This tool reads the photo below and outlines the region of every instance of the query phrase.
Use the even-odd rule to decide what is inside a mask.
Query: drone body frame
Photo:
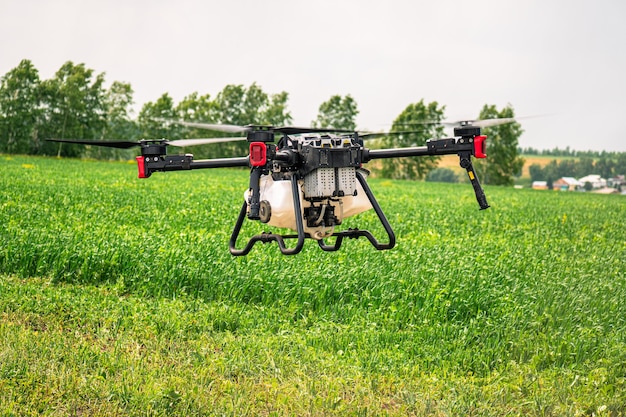
[[[394,248],[396,241],[395,234],[366,180],[363,165],[377,159],[458,154],[461,165],[467,172],[481,210],[490,207],[472,165],[471,157],[485,158],[485,136],[481,135],[480,127],[465,124],[454,129],[454,137],[428,140],[424,146],[390,149],[368,149],[357,132],[338,130],[261,126],[245,126],[250,154],[246,157],[194,160],[192,154],[170,155],[166,152],[167,144],[175,144],[164,140],[140,140],[141,156],[136,157],[139,178],[149,178],[152,173],[196,169],[239,167],[250,167],[250,183],[229,242],[230,253],[235,256],[247,255],[258,241],[264,243],[276,241],[282,254],[293,255],[301,251],[307,238],[316,240],[323,251],[336,251],[340,248],[344,239],[364,237],[379,251]],[[381,242],[368,231],[358,229],[334,230],[345,218],[373,207],[387,235],[387,242]],[[245,219],[291,228],[296,234],[279,234],[267,232],[255,235],[241,248],[236,247]],[[278,191],[272,199],[265,190],[273,188]],[[285,240],[297,240],[295,247],[287,247]],[[336,238],[333,244],[326,243],[325,238]],[[278,143],[274,143],[276,133],[282,135]]]

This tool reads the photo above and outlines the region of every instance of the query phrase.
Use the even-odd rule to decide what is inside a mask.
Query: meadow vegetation
[[[312,240],[298,256],[283,256],[274,245],[259,245],[246,257],[231,257],[227,245],[248,181],[247,170],[227,169],[157,174],[139,181],[133,164],[0,155],[4,167],[0,171],[0,389],[0,416],[138,415],[626,415],[626,200],[624,196],[547,192],[487,186],[485,191],[492,209],[479,211],[470,185],[372,179],[370,183],[398,236],[394,250],[377,252],[364,240],[347,240],[339,253],[323,253]],[[367,228],[384,237],[374,213],[367,212],[346,221],[345,227]],[[245,223],[244,236],[261,232],[259,223]]]

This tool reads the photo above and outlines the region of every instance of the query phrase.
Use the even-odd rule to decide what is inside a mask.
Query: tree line
[[[135,155],[133,151],[50,142],[44,139],[53,138],[93,140],[107,140],[174,139],[227,136],[223,133],[181,126],[167,121],[171,120],[240,125],[256,124],[280,126],[292,123],[292,116],[288,108],[288,92],[269,94],[255,83],[247,87],[240,85],[227,85],[215,96],[193,92],[176,104],[167,92],[154,101],[143,104],[135,118],[133,112],[133,89],[129,83],[114,81],[106,88],[104,73],[98,73],[82,64],[64,63],[51,79],[41,79],[38,71],[30,60],[22,60],[17,67],[11,70],[0,79],[0,153],[46,155],[108,159],[127,159]],[[519,156],[518,139],[522,132],[519,122],[482,129],[489,138],[489,159],[477,162],[476,170],[485,184],[512,185],[514,176],[520,173],[524,160]],[[396,133],[373,143],[368,147],[389,147],[422,146],[428,139],[443,136],[442,126],[430,123],[444,120],[445,107],[436,102],[426,103],[422,99],[407,106],[393,122],[391,131]],[[317,117],[310,126],[352,130],[356,129],[357,103],[351,96],[334,95],[319,106]],[[437,166],[438,157],[417,157],[381,161],[380,173],[389,178],[423,179]],[[247,153],[247,142],[227,142],[193,147],[193,153],[198,158],[207,158],[240,156]],[[515,117],[511,105],[499,110],[492,105],[484,105],[478,118]]]
[[[596,158],[585,156],[578,159],[568,158],[551,160],[547,165],[531,164],[529,167],[529,174],[532,181],[546,181],[550,184],[562,177],[569,177],[580,178],[592,174],[600,175],[601,177],[606,179],[615,177],[626,174],[626,153],[606,153],[600,153]]]
[[[519,148],[519,153],[525,155],[549,156],[564,157],[575,157],[582,158],[586,157],[593,158],[618,157],[621,152],[607,151],[603,150],[599,151],[589,150],[584,151],[572,149],[569,146],[563,149],[557,147],[550,149],[543,149],[541,150],[530,147]]]

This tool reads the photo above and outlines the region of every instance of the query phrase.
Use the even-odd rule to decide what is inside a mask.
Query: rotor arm
[[[363,162],[366,163],[372,160],[377,159],[383,159],[403,157],[408,157],[423,156],[432,155],[428,152],[428,148],[425,146],[418,147],[401,148],[381,149],[369,149],[365,148],[363,151]]]
[[[466,170],[469,178],[474,190],[476,198],[481,210],[489,208],[490,206],[487,201],[485,194],[473,168],[471,157],[482,158],[486,158],[485,149],[485,144],[486,136],[480,135],[480,128],[466,127],[464,128],[455,129],[455,133],[459,133],[462,137],[456,138],[432,139],[427,141],[425,146],[404,148],[371,150],[365,149],[363,155],[363,162],[367,162],[373,159],[442,155],[457,154],[460,159],[460,166]]]
[[[240,167],[249,167],[249,157],[234,157],[232,158],[226,158],[212,159],[192,161],[191,164],[191,169],[221,168]]]
[[[431,156],[458,154],[462,152],[469,152],[476,157],[485,157],[482,148],[485,136],[478,136],[467,138],[454,138],[432,139],[428,140],[425,146],[387,149],[364,149],[363,162],[368,162],[374,159],[382,159],[404,157]]]
[[[194,161],[191,154],[184,155],[144,155],[136,157],[138,166],[139,178],[149,178],[153,172],[160,172],[212,168],[245,167],[249,166],[248,157],[226,158]]]

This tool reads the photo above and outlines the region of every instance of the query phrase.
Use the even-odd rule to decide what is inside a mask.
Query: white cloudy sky
[[[435,0],[264,0],[175,0],[0,0],[0,76],[17,66],[22,59],[31,59],[43,79],[50,78],[68,60],[106,74],[107,81],[126,81],[133,86],[137,108],[167,92],[177,101],[193,92],[215,95],[227,84],[259,84],[267,94],[287,91],[295,125],[308,125],[316,116],[319,105],[333,94],[352,94],[361,110],[357,120],[360,129],[387,129],[395,117],[409,104],[423,99],[446,105],[446,118],[454,120],[476,117],[484,104],[494,104],[500,108],[510,103],[518,116],[541,115],[550,116],[524,120],[520,146],[626,151],[626,23],[626,2],[622,0],[477,0],[473,1]]]

